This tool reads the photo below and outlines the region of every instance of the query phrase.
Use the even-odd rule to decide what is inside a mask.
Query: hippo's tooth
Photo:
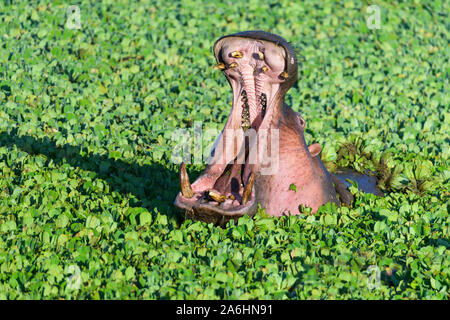
[[[209,191],[207,195],[215,201],[219,203],[225,202],[224,201],[228,198],[225,196],[220,194],[213,191]]]
[[[287,79],[288,78],[288,74],[285,70],[284,72],[280,74],[280,77],[284,79]]]
[[[231,54],[232,57],[235,58],[241,58],[243,57],[243,53],[239,51],[233,51]]]
[[[244,103],[241,116],[241,126],[245,132],[246,131],[250,128],[251,125],[250,120],[250,116],[248,103],[246,99],[244,99]]]
[[[215,68],[213,69],[220,70],[224,70],[226,67],[224,63],[219,63],[213,67]]]
[[[260,97],[261,107],[261,115],[262,119],[264,119],[266,111],[267,105],[267,97],[265,93],[262,93]]]
[[[180,184],[182,195],[186,198],[192,198],[194,195],[189,179],[184,162],[182,162],[180,166],[180,173],[179,171],[180,177]]]
[[[248,201],[251,196],[252,190],[253,187],[255,174],[252,172],[250,175],[247,183],[244,190],[242,200],[242,205],[245,205]]]
[[[262,72],[266,72],[268,69],[268,67],[267,66],[263,66],[262,68]]]
[[[234,68],[238,66],[239,65],[235,62],[232,63],[228,65],[228,69]]]
[[[260,60],[264,60],[264,53],[259,51],[258,54],[258,55],[260,59]]]

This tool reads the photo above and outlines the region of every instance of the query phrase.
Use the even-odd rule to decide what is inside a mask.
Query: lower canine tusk
[[[180,177],[180,184],[182,195],[186,198],[192,198],[194,195],[194,193],[191,186],[184,162],[182,162],[180,166],[180,173],[179,171]]]
[[[254,182],[255,174],[252,172],[250,175],[247,183],[244,190],[242,200],[242,204],[245,205],[248,201],[251,196],[252,191]]]

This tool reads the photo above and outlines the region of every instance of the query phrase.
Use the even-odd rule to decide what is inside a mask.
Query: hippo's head
[[[231,158],[218,150],[218,144],[225,150],[230,144],[230,140],[226,138],[224,133],[230,131],[245,133],[250,131],[257,132],[263,128],[268,129],[280,112],[280,108],[284,103],[284,95],[295,82],[297,78],[297,61],[293,48],[280,36],[262,31],[245,31],[221,37],[215,42],[213,50],[217,62],[216,69],[221,70],[229,82],[233,92],[233,102],[231,111],[224,129],[216,141],[212,151],[213,159],[203,173],[191,186],[184,164],[180,167],[180,178],[181,190],[175,201],[175,205],[194,219],[222,225],[230,219],[236,219],[246,214],[253,215],[257,208],[257,200],[254,182],[259,176],[259,164],[249,161],[249,140],[238,142],[233,149]]]

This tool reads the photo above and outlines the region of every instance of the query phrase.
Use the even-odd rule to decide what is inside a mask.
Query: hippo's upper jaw
[[[265,118],[266,114],[269,116],[272,110],[271,106],[278,96],[280,92],[280,86],[290,77],[286,69],[286,50],[282,47],[272,42],[265,40],[260,40],[244,37],[229,36],[221,39],[215,45],[215,52],[218,63],[216,67],[221,70],[227,78],[233,90],[233,108],[231,112],[232,116],[230,127],[235,128],[241,127],[244,130],[251,128],[258,130]],[[270,122],[266,120],[266,125]]]
[[[305,144],[303,136],[304,120],[284,104],[284,95],[297,79],[297,61],[292,47],[279,36],[261,31],[248,31],[222,37],[215,42],[214,52],[217,63],[215,68],[222,71],[233,89],[233,102],[231,111],[224,129],[216,141],[212,151],[212,159],[203,173],[191,186],[183,163],[180,169],[180,180],[181,190],[175,201],[175,205],[196,220],[223,224],[231,218],[237,218],[246,214],[253,215],[256,211],[258,202],[275,212],[268,212],[274,216],[290,210],[298,212],[298,202],[316,207],[316,203],[323,203],[323,187],[319,186],[312,196],[286,195],[280,197],[284,202],[291,201],[293,205],[277,202],[278,193],[289,190],[289,181],[311,185],[310,181],[320,185],[324,175],[322,168],[318,167]],[[267,160],[265,156],[275,152],[280,161],[279,172],[264,175],[262,162]],[[276,144],[282,147],[270,153],[275,143],[267,136],[277,136]],[[291,166],[301,160],[298,172]],[[266,143],[260,139],[261,135],[267,138]],[[258,156],[254,159],[255,149]]]

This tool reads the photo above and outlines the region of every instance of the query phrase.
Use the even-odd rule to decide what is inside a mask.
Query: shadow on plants
[[[4,132],[0,133],[0,146],[16,146],[20,149],[32,155],[42,154],[47,157],[47,164],[51,161],[56,164],[67,163],[72,166],[87,171],[95,172],[97,176],[107,182],[111,191],[115,191],[124,195],[129,194],[134,195],[136,199],[130,199],[130,205],[134,207],[143,207],[151,212],[156,208],[162,213],[176,219],[179,224],[185,219],[173,206],[173,199],[180,189],[178,172],[167,168],[158,163],[146,164],[141,165],[111,158],[106,155],[88,154],[82,146],[74,146],[67,144],[58,147],[49,137],[39,138],[26,135],[19,136],[15,128],[10,133]],[[377,188],[375,178],[362,175],[348,170],[344,172],[336,172],[337,176],[343,180],[348,188],[350,184],[346,179],[357,181],[362,191],[379,195],[384,194]],[[195,179],[201,171],[190,172],[190,176]]]
[[[134,207],[143,207],[152,212],[157,207],[159,212],[173,217],[180,223],[184,218],[173,208],[173,201],[174,195],[179,191],[179,180],[178,173],[165,167],[160,164],[141,165],[136,163],[128,163],[122,160],[110,158],[106,155],[90,154],[82,155],[86,152],[84,147],[68,145],[57,146],[56,143],[47,137],[43,138],[37,138],[25,135],[19,136],[14,128],[10,133],[4,132],[0,133],[0,146],[10,147],[14,145],[26,152],[33,155],[41,154],[47,157],[47,161],[46,166],[51,161],[56,164],[67,163],[72,166],[88,171],[95,172],[97,176],[107,182],[111,191],[115,191],[123,194],[133,194],[137,199],[137,201],[130,200],[130,205]],[[193,177],[199,173],[194,172]]]

